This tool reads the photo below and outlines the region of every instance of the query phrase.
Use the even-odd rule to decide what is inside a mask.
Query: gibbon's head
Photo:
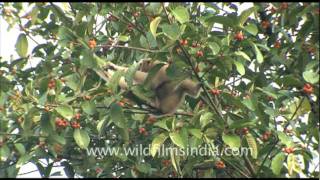
[[[152,68],[154,63],[153,62],[151,59],[144,59],[139,62],[140,63],[139,66],[139,70],[143,72],[147,72]]]
[[[139,70],[143,72],[147,72],[156,65],[160,63],[164,63],[165,65],[165,63],[158,60],[146,59],[144,59],[139,62],[140,63],[139,66]]]

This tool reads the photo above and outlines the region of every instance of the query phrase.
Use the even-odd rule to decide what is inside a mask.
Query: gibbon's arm
[[[195,82],[190,79],[185,79],[185,81],[184,79],[180,85],[181,88],[189,95],[195,98],[196,98],[200,95],[201,89],[201,84]]]

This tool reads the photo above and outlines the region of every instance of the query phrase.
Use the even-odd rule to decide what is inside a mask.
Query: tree
[[[0,63],[0,159],[0,177],[16,177],[20,167],[27,162],[34,163],[43,177],[49,177],[54,163],[63,166],[67,175],[72,178],[75,174],[85,177],[284,177],[319,176],[319,167],[311,162],[318,157],[319,133],[319,3],[259,3],[239,13],[239,3],[35,3],[27,4],[32,10],[23,15],[25,3],[1,3],[2,15],[11,27],[19,27],[21,32],[18,36],[15,49],[20,58],[12,60],[1,58]],[[124,75],[128,82],[132,82],[132,75],[137,69],[135,63],[144,58],[156,59],[170,64],[166,74],[171,78],[183,78],[187,75],[203,83],[201,99],[187,98],[175,115],[156,119],[148,114],[153,110],[142,105],[152,92],[130,85],[130,92],[118,89],[119,78]],[[212,156],[189,156],[171,152],[164,157],[157,153],[161,146],[185,148],[203,146],[213,151],[218,150],[219,154]],[[128,73],[118,72],[107,83],[96,74],[108,61],[131,68]],[[135,147],[138,143],[147,146],[151,144],[150,155],[124,155],[124,148]],[[87,150],[93,147],[118,148],[119,152],[105,157],[89,155]],[[245,147],[250,148],[251,153],[231,156],[223,153],[227,149],[240,150]],[[39,63],[34,67],[27,66],[29,62],[39,58]],[[29,41],[34,41],[37,45],[28,53]],[[48,160],[46,166],[40,163],[39,159]]]

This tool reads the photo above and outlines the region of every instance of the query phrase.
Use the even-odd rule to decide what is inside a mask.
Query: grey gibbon
[[[169,66],[169,64],[164,64],[156,73],[152,78],[150,84],[150,88],[154,93],[155,95],[151,102],[148,102],[149,105],[158,110],[161,116],[174,114],[181,103],[184,99],[186,94],[197,99],[201,91],[201,87],[200,83],[195,82],[189,78],[184,79],[178,83],[171,80],[167,75],[166,70]],[[158,61],[153,61],[150,59],[144,59],[139,62],[139,66],[133,78],[133,85],[142,84],[144,83],[148,75],[148,73],[153,67],[162,62]],[[98,75],[107,81],[111,78],[115,71],[127,71],[128,69],[127,67],[119,66],[110,62],[109,62],[103,74],[101,72],[97,72]],[[128,86],[126,82],[124,77],[121,77],[119,81],[119,85],[122,90],[128,90]],[[106,75],[105,78],[101,76]],[[158,114],[155,116],[159,116]]]

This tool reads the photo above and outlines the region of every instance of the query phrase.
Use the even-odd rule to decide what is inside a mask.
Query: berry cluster
[[[68,122],[65,120],[61,118],[57,118],[55,122],[56,126],[63,128],[67,127],[68,126]]]
[[[145,128],[141,127],[140,129],[139,127],[139,133],[144,135],[145,136],[149,135],[148,134],[148,133]]]

